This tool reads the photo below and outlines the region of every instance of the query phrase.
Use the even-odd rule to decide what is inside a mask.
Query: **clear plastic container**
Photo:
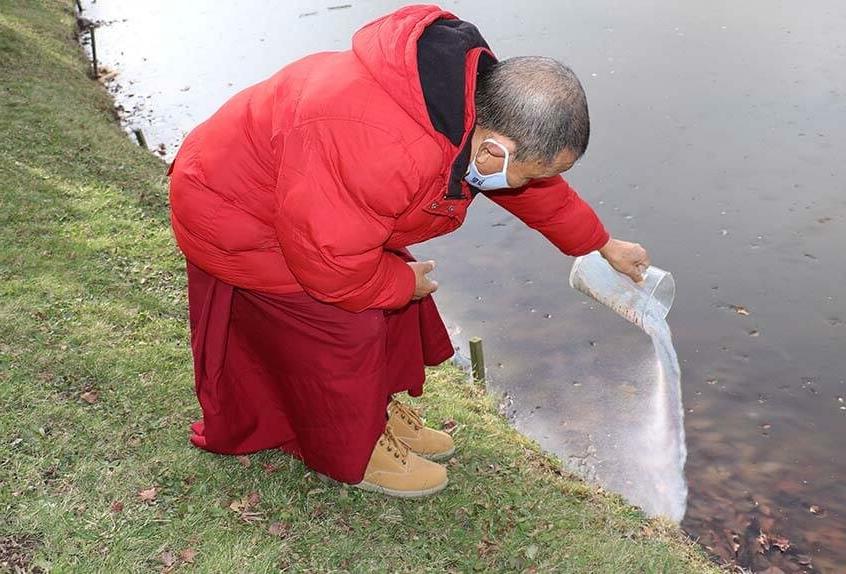
[[[675,283],[671,273],[650,265],[644,273],[644,279],[639,283],[618,272],[597,251],[575,259],[572,267],[569,280],[570,286],[607,306],[627,320],[643,328],[645,319],[649,314],[659,319],[665,319],[671,309],[675,294]]]

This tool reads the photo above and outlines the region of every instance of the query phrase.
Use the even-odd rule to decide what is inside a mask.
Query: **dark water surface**
[[[787,571],[846,572],[846,403],[846,4],[837,0],[717,2],[519,2],[466,0],[443,5],[478,25],[499,57],[532,54],[553,56],[570,64],[583,79],[591,107],[594,135],[587,155],[568,176],[617,237],[643,242],[657,265],[674,273],[679,290],[669,319],[681,363],[688,446],[689,506],[683,526],[721,556],[760,571],[773,564]],[[121,72],[112,87],[131,127],[142,127],[152,145],[163,144],[170,157],[186,133],[236,91],[271,74],[287,62],[314,51],[347,48],[351,33],[361,24],[402,4],[394,1],[203,2],[199,0],[127,2],[100,0],[84,4],[88,18],[110,22],[97,31],[101,61]],[[566,420],[586,414],[572,410],[580,389],[568,374],[568,367],[613,344],[622,322],[609,312],[601,312],[566,285],[570,261],[484,197],[475,202],[466,224],[456,234],[416,247],[415,254],[439,261],[440,305],[462,336],[483,335],[494,388],[509,394],[506,409],[519,428],[559,454]]]

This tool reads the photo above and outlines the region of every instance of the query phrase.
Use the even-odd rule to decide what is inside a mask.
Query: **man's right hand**
[[[437,290],[438,286],[437,281],[430,280],[426,275],[435,269],[435,261],[430,260],[425,262],[409,262],[407,263],[411,268],[415,275],[416,282],[414,294],[411,300],[418,300],[429,295]]]

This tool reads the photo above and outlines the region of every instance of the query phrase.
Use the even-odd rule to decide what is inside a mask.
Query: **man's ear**
[[[489,160],[504,160],[505,156],[504,150],[498,146],[492,143],[483,141],[480,146],[477,156],[477,161],[482,164]]]

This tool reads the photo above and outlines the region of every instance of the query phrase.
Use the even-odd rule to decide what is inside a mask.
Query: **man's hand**
[[[650,259],[648,253],[640,244],[623,241],[611,238],[599,251],[602,256],[608,261],[611,266],[619,272],[629,276],[633,281],[638,282],[643,281],[643,273],[650,264]]]
[[[429,295],[437,290],[438,286],[437,282],[429,279],[426,275],[430,272],[434,270],[436,265],[434,261],[430,260],[425,262],[409,262],[407,263],[411,268],[415,275],[416,283],[414,294],[411,300],[418,300]]]

